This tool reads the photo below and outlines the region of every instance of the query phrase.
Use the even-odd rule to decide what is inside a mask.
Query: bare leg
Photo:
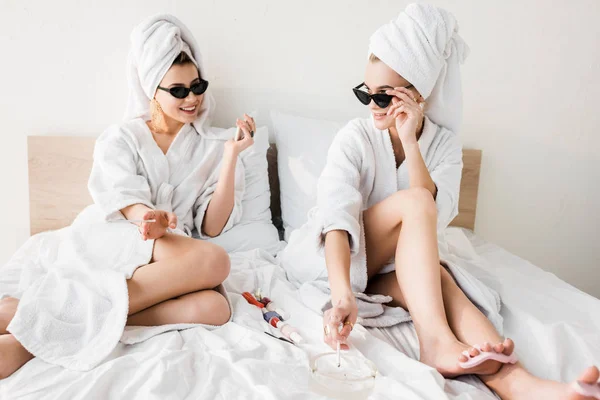
[[[0,335],[0,380],[5,378],[11,375],[33,358],[33,355],[26,350],[16,339],[12,334]]]
[[[8,333],[6,329],[16,312],[19,300],[11,297],[0,300],[0,380],[5,378],[11,375],[27,362],[33,358],[33,355],[26,350],[16,339],[13,335]]]
[[[393,297],[395,305],[409,309],[415,318],[415,311],[408,306],[407,298],[410,296],[401,285],[400,275],[392,273],[381,275],[376,274],[392,256],[395,250],[397,255],[402,242],[402,231],[411,226],[399,215],[400,221],[389,217],[398,215],[399,199],[400,195],[395,195],[364,212],[367,249],[368,273],[371,278],[367,292],[387,294]],[[446,321],[441,318],[439,313],[432,314],[436,317],[435,323],[443,326],[445,321],[456,339],[465,344],[482,344],[485,351],[495,351],[510,355],[514,349],[514,344],[509,339],[501,343],[502,339],[489,321],[468,299],[443,267],[437,266],[440,274],[440,284]],[[529,399],[534,398],[580,400],[589,400],[574,391],[571,385],[545,380],[535,377],[525,370],[520,363],[498,367],[492,360],[481,365],[486,367],[480,372],[480,379],[504,399]],[[438,348],[433,352],[428,350],[435,347],[435,339],[428,338],[433,345],[423,345],[423,338],[427,331],[419,332],[418,325],[415,324],[421,344],[421,360],[431,365],[452,363],[456,353],[444,351],[444,347]],[[579,379],[583,382],[592,383],[598,380],[598,370],[594,366],[585,371]],[[431,243],[421,247],[402,247],[403,251],[410,254],[415,251],[433,251]],[[450,354],[446,357],[447,361],[441,360],[440,354]],[[415,265],[423,266],[424,264],[410,261],[415,270]],[[419,300],[419,291],[411,295]],[[426,303],[428,299],[422,295],[420,300]],[[471,355],[477,355],[477,350],[471,349]],[[413,260],[414,255],[407,255],[406,259]],[[396,256],[396,265],[403,267]],[[452,371],[446,371],[445,375],[452,376]],[[422,260],[427,258],[414,258],[414,260]],[[437,255],[437,242],[434,250]],[[411,279],[420,279],[417,275]],[[497,344],[492,346],[489,342]]]
[[[444,267],[440,266],[441,282],[444,306],[450,328],[458,340],[466,344],[475,345],[482,345],[486,343],[501,344],[504,340],[496,331],[490,322],[470,301],[457,285],[451,275]],[[402,293],[394,272],[373,277],[368,288],[369,292],[391,295],[394,299],[392,305],[402,306],[404,302]],[[506,346],[502,345],[497,345],[495,349],[484,349],[488,351],[493,350],[504,353]],[[507,347],[514,346],[508,338]]]
[[[1,300],[0,303],[0,335],[8,334],[7,328],[10,322],[15,315],[18,303],[18,299],[8,297]]]
[[[524,369],[519,363],[515,365],[506,365],[495,375],[480,377],[484,383],[498,394],[502,399],[521,400],[537,399],[552,400],[594,400],[594,398],[581,395],[576,392],[572,384],[563,383],[541,379],[534,376]],[[599,378],[599,372],[597,367],[590,367],[581,374],[578,381],[586,383],[593,384],[597,382]]]
[[[127,281],[129,296],[129,316],[147,308],[171,299],[193,292],[214,288],[223,282],[229,274],[230,266],[229,255],[220,247],[210,243],[176,235],[168,234],[155,242],[153,257],[153,262],[136,270],[131,279]]]
[[[230,265],[227,253],[220,247],[210,243],[176,235],[168,234],[155,241],[152,263],[136,270],[131,279],[127,281],[129,297],[129,314],[132,318],[133,323],[146,325],[160,323],[191,322],[218,325],[225,323],[229,318],[229,309],[223,296],[211,289],[222,283],[229,274]],[[0,335],[0,379],[9,376],[20,368],[33,357],[11,334]],[[14,316],[18,302],[13,299],[4,299],[0,304],[0,332],[5,332],[7,326]],[[173,312],[173,318],[166,314]],[[185,305],[185,310],[177,309]],[[175,299],[172,303],[166,300]]]
[[[510,355],[515,347],[510,339],[504,340],[495,330],[489,321],[464,295],[456,285],[451,277],[444,268],[440,266],[442,273],[442,290],[445,308],[449,324],[453,331],[456,326],[460,326],[455,337],[461,346],[459,353],[445,351],[440,353],[439,349],[424,346],[423,341],[419,336],[420,350],[420,360],[425,363],[435,368],[446,377],[452,377],[460,374],[473,373],[471,368],[466,371],[458,366],[458,361],[467,361],[466,357],[460,355],[460,351],[469,350],[472,356],[478,355],[479,351],[470,347],[477,344],[483,345],[483,351],[495,351]],[[389,295],[394,299],[390,305],[404,307],[404,297],[398,283],[395,273],[391,272],[387,274],[374,276],[366,290],[370,293],[377,293]],[[500,363],[493,361],[487,361],[477,371],[477,375],[492,374],[498,371]],[[446,285],[450,282],[455,285],[468,304],[462,304],[462,301],[455,301],[453,290],[447,290]],[[475,334],[468,336],[462,335],[468,325]],[[459,307],[464,307],[461,315]],[[467,339],[478,339],[473,342]],[[457,296],[455,300],[463,300]]]
[[[472,346],[476,345],[480,345],[483,351],[489,352],[493,351],[507,355],[513,354],[514,349],[514,342],[510,339],[505,339],[499,334],[491,323],[471,301],[466,296],[456,283],[449,272],[443,267],[441,267],[442,286],[445,308],[451,329],[462,343]],[[485,375],[496,372],[501,365],[494,362],[488,362],[490,369],[485,373],[479,375]],[[471,348],[469,351],[471,356],[475,356],[479,354],[479,350]],[[457,360],[464,362],[469,359],[461,354]]]
[[[224,325],[229,319],[231,314],[229,306],[225,297],[216,291],[208,289],[188,294],[175,299],[168,300],[129,316],[127,321],[127,325],[145,326],[154,326],[181,323],[202,323],[210,325]]]
[[[363,213],[366,237],[367,266],[369,278],[373,278],[386,263],[395,255],[396,273],[403,296],[397,300],[411,311],[417,332],[436,332],[436,335],[451,340],[457,340],[448,324],[443,303],[435,221],[436,217],[435,204],[430,193],[425,189],[411,189],[398,192],[367,210]]]
[[[438,316],[435,324],[448,325],[456,341],[451,345],[458,353],[440,351],[439,346],[447,347],[451,343],[441,341],[436,343],[436,338],[432,339],[418,335],[423,344],[421,350],[421,360],[429,365],[434,365],[446,376],[453,376],[458,373],[466,373],[462,368],[457,368],[457,361],[468,361],[459,353],[467,348],[472,356],[478,355],[479,351],[468,346],[481,345],[484,351],[493,351],[510,355],[514,349],[514,344],[510,339],[504,340],[496,331],[492,324],[468,299],[445,268],[439,265],[439,260],[432,272],[440,276],[440,283],[443,308],[447,322]],[[430,226],[430,230],[419,233],[435,237],[435,244],[428,243],[428,247],[418,247],[403,240],[404,235],[413,238],[418,238],[417,233],[409,231],[410,226],[406,222],[394,229],[390,236],[380,229],[386,227],[384,220],[390,213],[390,207],[397,207],[395,203],[384,201],[365,213],[365,225],[367,232],[367,245],[381,254],[391,254],[393,243],[387,243],[387,247],[381,253],[382,233],[388,237],[397,238],[396,254],[404,254],[405,260],[397,260],[397,265],[410,264],[410,268],[416,270],[415,265],[431,265],[433,257],[420,262],[412,253],[428,251],[437,255],[437,232],[432,230],[434,221],[423,221]],[[400,278],[400,274],[375,275],[371,280],[368,290],[374,293],[388,294],[394,298],[397,305],[410,308],[407,303],[400,287],[400,282],[410,282],[411,287],[418,276],[418,271],[410,278]],[[477,370],[477,374],[494,374],[501,366],[500,362],[488,361]],[[367,248],[367,258],[381,265],[369,265],[370,271],[376,271],[386,261],[382,258],[369,257],[369,248]],[[421,210],[417,209],[412,213],[421,213],[431,217],[432,210]],[[415,294],[417,302],[427,303],[427,297]],[[435,332],[437,328],[429,327],[429,332]],[[445,355],[444,360],[440,360],[440,353]],[[426,203],[420,203],[420,207],[425,207]],[[439,285],[434,279],[431,284]],[[463,344],[456,345],[457,340]],[[434,203],[428,205],[434,208]],[[375,243],[379,243],[378,249]],[[412,314],[416,311],[411,309]]]
[[[488,361],[467,370],[461,368],[457,363],[462,351],[472,349],[466,344],[461,342],[452,330],[448,318],[442,287],[442,277],[437,244],[437,219],[435,203],[430,193],[425,189],[412,189],[398,192],[364,212],[368,271],[371,282],[367,290],[374,293],[391,294],[398,304],[409,310],[412,316],[419,339],[421,350],[421,361],[435,368],[447,378],[463,374],[489,374],[497,372],[501,365],[494,361]],[[384,277],[375,276],[393,255],[395,255],[396,271],[395,276],[388,274]],[[469,301],[470,306],[479,313],[475,317],[490,323]]]

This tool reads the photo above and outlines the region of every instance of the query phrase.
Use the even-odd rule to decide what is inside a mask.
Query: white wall
[[[124,1],[106,0],[93,5],[82,1],[0,0],[0,124],[1,128],[0,163],[2,225],[0,229],[0,263],[4,263],[28,236],[28,212],[26,135],[97,135],[110,124],[120,121],[124,108],[126,91],[125,68],[129,32],[143,17],[158,12],[173,12],[193,29],[207,60],[208,76],[220,106],[217,123],[230,125],[241,111],[277,109],[343,121],[366,112],[353,97],[349,89],[362,80],[369,35],[381,24],[393,18],[408,1],[266,1],[262,0],[206,1]],[[482,148],[484,153],[476,232],[485,237],[600,298],[599,215],[595,206],[600,196],[600,112],[597,105],[600,94],[600,2],[595,0],[561,1],[434,1],[452,11],[460,21],[461,34],[473,50],[463,69],[465,100],[463,139],[467,147]]]

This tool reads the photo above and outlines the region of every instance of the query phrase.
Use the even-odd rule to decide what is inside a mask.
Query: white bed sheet
[[[232,274],[226,283],[234,304],[234,322],[211,332],[201,328],[165,333],[135,345],[119,344],[104,364],[89,372],[70,371],[34,359],[11,377],[0,382],[0,399],[263,399],[310,399],[326,398],[311,390],[309,362],[311,356],[327,350],[321,339],[321,317],[301,304],[297,293],[271,257],[264,252],[254,251],[232,255]],[[470,271],[501,294],[505,303],[503,313],[507,335],[515,339],[519,356],[532,371],[543,377],[564,380],[574,379],[584,366],[600,362],[600,301],[575,289],[551,275],[515,256],[466,232],[468,241],[461,230],[451,230],[449,235],[452,251],[477,264]],[[418,344],[411,324],[382,330],[368,330],[357,326],[352,335],[353,351],[372,360],[380,370],[371,399],[494,399],[493,395],[475,378],[466,377],[462,380],[445,380],[434,370],[414,360],[418,352]],[[298,348],[262,333],[271,329],[262,319],[259,310],[247,304],[238,293],[258,287],[292,315],[290,323],[299,328],[307,342]],[[12,288],[17,283],[20,271],[0,269],[0,289]]]

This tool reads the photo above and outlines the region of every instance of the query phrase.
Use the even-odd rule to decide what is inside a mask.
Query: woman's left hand
[[[413,92],[403,87],[395,87],[397,88],[387,90],[385,94],[395,96],[392,100],[392,105],[386,114],[393,115],[395,119],[396,129],[401,141],[404,146],[417,143],[417,133],[422,126],[424,114],[423,109],[420,104],[414,96]]]
[[[243,120],[239,119],[236,120],[236,126],[241,130],[243,134],[243,138],[237,141],[234,139],[229,139],[225,144],[226,155],[228,153],[236,158],[240,153],[254,144],[254,140],[253,138],[256,131],[256,124],[253,118],[244,113]]]

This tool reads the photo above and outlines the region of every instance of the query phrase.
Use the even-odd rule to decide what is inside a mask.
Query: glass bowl
[[[313,381],[319,385],[328,395],[332,396],[337,394],[352,393],[359,396],[363,392],[366,397],[374,387],[377,373],[377,369],[373,362],[361,356],[346,354],[340,354],[340,366],[338,367],[337,352],[329,352],[318,355],[311,360],[311,374]]]

